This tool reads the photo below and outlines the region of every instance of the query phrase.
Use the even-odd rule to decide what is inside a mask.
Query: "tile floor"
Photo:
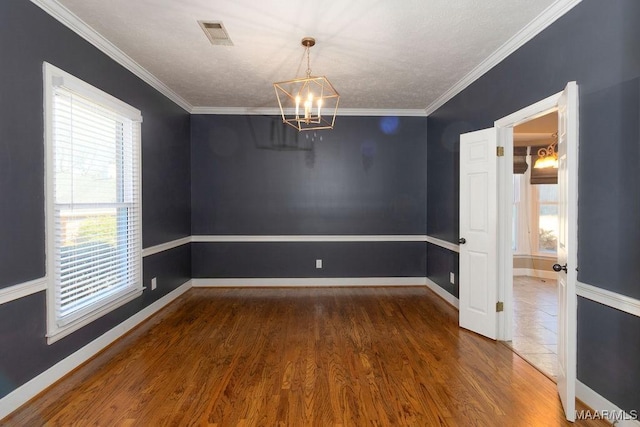
[[[543,279],[524,276],[515,276],[513,289],[514,305],[514,328],[513,341],[507,343],[520,355],[548,376],[555,380],[557,367],[557,283],[553,280]]]

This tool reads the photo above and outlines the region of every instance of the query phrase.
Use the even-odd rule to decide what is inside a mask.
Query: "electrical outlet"
[[[155,290],[157,286],[157,278],[155,277],[151,279],[151,290]]]
[[[450,282],[451,284],[455,284],[455,274],[452,272],[450,272]]]
[[[318,269],[322,269],[322,259],[316,259],[316,268]]]

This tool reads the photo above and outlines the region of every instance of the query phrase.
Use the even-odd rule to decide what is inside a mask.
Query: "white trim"
[[[45,61],[42,66],[43,74],[43,99],[44,143],[45,155],[44,159],[45,217],[45,241],[46,277],[48,284],[46,299],[47,323],[47,343],[51,344],[115,309],[142,295],[142,238],[141,159],[141,128],[142,114],[138,109]],[[111,294],[105,294],[98,300],[81,310],[76,311],[64,317],[59,313],[59,307],[62,302],[58,301],[59,285],[54,273],[60,269],[55,255],[58,251],[58,243],[53,232],[57,225],[56,221],[57,213],[54,188],[55,184],[54,157],[56,142],[54,137],[55,93],[59,88],[102,107],[123,118],[123,127],[131,126],[131,174],[134,178],[131,184],[132,198],[131,204],[134,209],[134,221],[138,226],[133,233],[129,232],[128,236],[135,242],[135,249],[131,269],[135,279],[128,284],[127,288]]]
[[[0,420],[8,415],[63,377],[91,358],[145,320],[163,308],[191,288],[191,281],[187,281],[182,285],[156,301],[80,349],[13,391],[0,400]]]
[[[49,329],[46,336],[48,346],[67,336],[112,311],[128,303],[141,296],[143,292],[143,288],[141,287],[119,298],[101,306],[100,308],[94,310],[87,315],[71,322],[63,326],[56,326],[53,328]]]
[[[576,287],[577,295],[624,312],[636,316],[640,317],[640,300],[614,292],[577,281]]]
[[[583,0],[557,0],[540,14],[526,26],[513,36],[470,72],[439,97],[433,102],[427,106],[425,110],[428,116],[431,114],[474,82],[511,54],[517,50],[582,1]]]
[[[204,115],[254,115],[277,116],[282,114],[278,108],[262,107],[250,108],[252,107],[217,107],[197,106],[193,106],[190,111],[191,114]]]
[[[207,242],[211,243],[230,242],[423,242],[427,241],[427,236],[421,235],[195,235],[191,237],[191,242]]]
[[[513,172],[511,166],[513,162],[513,132],[509,134],[500,133],[499,145],[504,147],[504,157],[499,157],[498,168],[498,179],[500,183],[498,189],[499,210],[498,233],[499,258],[498,289],[498,298],[504,302],[504,312],[498,316],[498,340],[512,340],[513,328],[513,293],[512,278],[514,274],[511,249],[512,245],[511,227],[512,221],[513,197]],[[563,92],[561,91],[493,122],[496,128],[512,128],[520,124],[544,115],[557,109],[558,102]]]
[[[188,112],[192,110],[192,105],[126,54],[116,46],[101,35],[56,0],[30,0],[44,11],[77,34],[119,64]]]
[[[114,112],[135,122],[142,122],[143,120],[141,111],[116,97],[92,85],[44,60],[43,65],[43,73],[45,84],[50,85],[51,89],[61,87],[71,92],[78,94],[94,103],[98,104]],[[46,92],[51,96],[51,91]]]
[[[576,397],[589,407],[592,409],[591,414],[602,416],[617,427],[640,427],[640,423],[637,418],[638,414],[637,409],[635,415],[636,420],[630,419],[635,417],[633,417],[583,383],[578,380],[576,382]],[[617,420],[616,417],[620,417],[629,418]]]
[[[515,127],[525,122],[530,121],[543,116],[557,109],[558,102],[563,92],[561,91],[517,111],[494,122],[494,127]]]
[[[454,252],[459,253],[460,249],[458,244],[451,243],[434,237],[428,236],[426,236],[426,242],[430,243],[435,245],[449,250]]]
[[[573,421],[575,417],[575,391],[577,356],[577,339],[576,330],[577,326],[576,295],[577,248],[578,236],[577,230],[578,164],[578,147],[579,143],[578,128],[578,88],[576,82],[568,82],[563,91],[513,113],[493,123],[497,128],[509,129],[527,120],[539,117],[549,112],[558,110],[564,106],[570,113],[563,118],[559,113],[558,128],[567,127],[567,170],[568,182],[566,206],[567,210],[567,245],[566,262],[570,267],[567,273],[565,299],[559,306],[559,322],[563,322],[560,329],[559,344],[564,345],[564,356],[560,358],[560,363],[564,368],[558,376],[557,387],[567,420]],[[500,248],[498,286],[500,297],[504,298],[504,312],[498,318],[498,340],[510,340],[512,336],[513,312],[512,254],[510,250],[512,243],[511,233],[513,196],[512,164],[513,160],[513,136],[508,139],[500,142],[505,147],[504,154],[499,163],[499,198],[500,212],[498,232]]]
[[[142,258],[149,256],[154,255],[158,253],[176,248],[183,245],[188,244],[192,242],[191,236],[187,236],[182,238],[160,244],[146,248],[142,250]]]
[[[193,288],[210,287],[334,287],[401,286],[424,286],[426,283],[426,277],[349,277],[345,278],[196,278],[192,279]]]
[[[513,271],[513,276],[525,276],[538,278],[552,280],[557,280],[557,273],[553,271],[532,269],[524,268],[514,268]]]
[[[368,116],[372,117],[383,116],[416,117],[427,117],[427,112],[423,109],[377,109],[355,108],[339,108],[337,112],[337,116]]]
[[[41,278],[18,284],[5,288],[0,289],[0,305],[22,298],[47,289],[47,280],[46,276]]]
[[[198,107],[193,107],[190,111],[191,114],[214,115],[254,115],[281,116],[281,112],[279,108],[258,107],[254,108],[250,107],[210,107],[200,106]],[[337,111],[337,116],[389,116],[412,117],[426,117],[427,115],[424,109],[369,109],[347,108],[339,108]]]
[[[426,278],[426,286],[432,291],[445,301],[454,307],[459,310],[459,299],[452,295],[439,285],[428,278]]]

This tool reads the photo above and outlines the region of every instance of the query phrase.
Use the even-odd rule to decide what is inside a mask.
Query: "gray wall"
[[[190,121],[187,113],[27,0],[2,0],[0,4],[0,57],[2,61],[0,84],[0,244],[0,288],[43,277],[45,273],[44,210],[44,167],[42,62],[47,61],[126,102],[142,111],[143,245],[147,247],[190,234]],[[186,281],[191,277],[190,247],[186,246],[143,259],[144,279],[147,284],[153,276],[158,278],[158,290],[144,292],[143,296],[118,309],[52,345],[46,345],[45,293],[41,292],[0,306],[0,398]]]
[[[3,60],[0,92],[0,288],[44,276],[42,61],[46,60],[140,109],[143,114],[143,240],[146,247],[192,234],[427,234],[455,243],[458,237],[459,133],[492,126],[493,121],[561,90],[568,80],[576,80],[580,86],[580,130],[579,280],[637,298],[640,294],[640,214],[639,179],[635,171],[640,160],[640,3],[635,0],[586,0],[433,114],[428,120],[428,145],[426,119],[406,118],[340,117],[333,132],[320,132],[311,152],[269,150],[288,133],[272,128],[273,117],[195,116],[191,118],[181,109],[26,0],[0,1],[0,56]],[[0,306],[0,398],[192,277],[214,277],[419,276],[425,273],[457,297],[457,285],[448,284],[448,272],[458,270],[458,256],[432,245],[387,242],[372,244],[193,244],[144,259],[144,281],[156,276],[160,287],[49,347],[45,341],[45,301],[43,292]],[[579,298],[578,315],[578,379],[626,410],[640,408],[639,319]],[[327,258],[326,268],[319,272],[312,267],[315,257]]]
[[[562,90],[568,81],[578,81],[580,95],[580,124],[578,245],[579,281],[636,298],[640,298],[640,178],[636,170],[640,162],[640,3],[636,0],[584,1],[431,115],[428,121],[428,234],[454,243],[458,237],[459,153],[459,133],[493,126],[494,121]],[[639,321],[614,309],[592,303],[580,298],[578,308],[578,376],[581,381],[626,410],[640,408],[640,338],[637,333]],[[429,273],[436,262],[442,262],[442,255],[433,256],[431,249],[428,253]],[[446,289],[450,288],[440,276],[433,278]],[[455,265],[458,255],[450,252],[448,256]],[[598,325],[598,333],[594,333],[594,325]],[[626,337],[628,342],[614,337]]]
[[[417,117],[337,117],[335,130],[298,133],[283,126],[279,117],[193,115],[192,122],[192,233],[198,235],[424,235],[426,227],[426,119]],[[193,277],[323,277],[424,276],[426,269],[425,244],[389,242],[365,244],[343,243],[237,243],[231,244],[201,243],[193,245]],[[283,143],[292,146],[296,136],[302,151],[280,150]],[[318,271],[314,265],[317,258],[325,259],[324,269]]]

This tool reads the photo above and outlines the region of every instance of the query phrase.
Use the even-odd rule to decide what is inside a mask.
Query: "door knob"
[[[458,243],[460,244],[464,244],[466,243],[466,239],[464,238],[459,238]]]
[[[565,264],[562,266],[559,264],[554,264],[552,268],[554,268],[552,269],[557,272],[564,271],[566,274],[567,270],[567,264]]]

